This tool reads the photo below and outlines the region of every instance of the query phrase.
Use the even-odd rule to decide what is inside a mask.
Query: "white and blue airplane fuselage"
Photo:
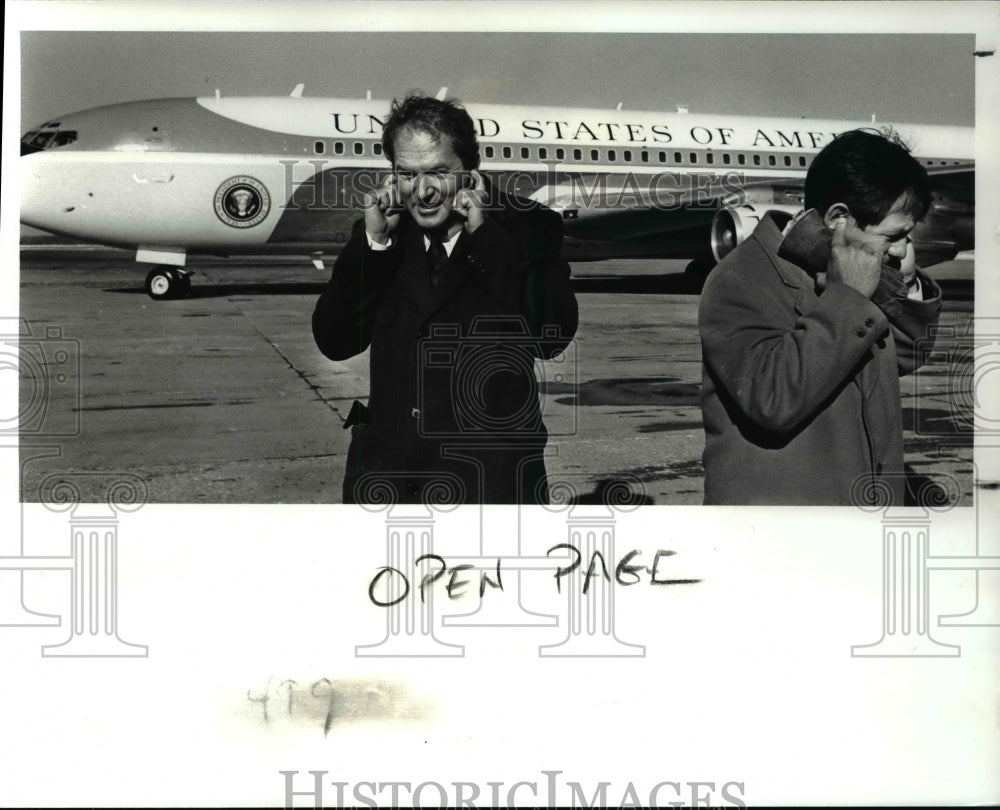
[[[24,224],[80,240],[136,250],[136,261],[156,265],[147,278],[147,289],[156,299],[184,293],[189,283],[187,256],[289,253],[311,255],[317,264],[346,241],[363,197],[390,168],[381,146],[382,126],[389,112],[389,101],[304,98],[299,87],[290,97],[209,97],[129,102],[81,111],[30,130],[22,139],[21,220]],[[766,211],[792,213],[802,207],[802,184],[812,157],[838,133],[873,123],[571,108],[468,104],[480,140],[481,168],[502,190],[542,202],[563,215],[567,258],[655,257],[717,260],[747,236]],[[934,200],[930,214],[914,234],[919,260],[927,265],[973,247],[974,142],[972,128],[892,124],[933,178]]]

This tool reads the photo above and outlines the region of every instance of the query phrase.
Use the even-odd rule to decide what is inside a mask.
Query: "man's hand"
[[[380,188],[373,194],[366,195],[364,206],[364,217],[366,230],[371,240],[385,246],[398,224],[403,207],[400,203],[396,174],[391,173],[383,181]]]
[[[477,170],[471,170],[469,174],[473,183],[472,188],[462,188],[456,194],[452,208],[455,213],[465,219],[465,230],[471,234],[484,222],[487,215],[488,198],[485,180]]]
[[[826,283],[841,282],[855,289],[867,298],[871,298],[878,286],[881,273],[882,256],[876,255],[863,247],[849,244],[846,238],[846,218],[839,218],[834,225]]]
[[[911,239],[907,238],[907,247],[905,256],[900,261],[900,271],[902,275],[903,281],[908,287],[913,284],[917,271],[914,245]]]

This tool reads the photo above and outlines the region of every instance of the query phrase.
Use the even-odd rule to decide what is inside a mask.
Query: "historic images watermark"
[[[917,402],[917,417],[914,428],[916,433],[946,444],[972,432],[985,446],[1000,445],[1000,403],[995,398],[1000,392],[1000,317],[969,317],[964,323],[932,326],[926,336],[915,342],[914,351],[924,362],[914,373],[920,387],[930,390],[929,396]],[[940,369],[947,369],[943,376]]]
[[[933,636],[935,627],[1000,627],[1000,615],[991,615],[981,596],[1000,584],[1000,536],[988,518],[984,502],[986,493],[996,490],[996,483],[974,476],[971,554],[933,554],[931,532],[934,515],[960,508],[961,489],[955,477],[942,472],[926,475],[905,477],[908,504],[893,504],[888,480],[859,479],[855,486],[855,503],[864,511],[881,514],[882,621],[881,636],[876,642],[852,646],[852,657],[960,657],[961,645],[941,642]],[[915,372],[921,396],[916,403],[915,432],[945,448],[974,438],[977,461],[972,468],[996,470],[995,462],[1000,456],[1000,417],[996,396],[1000,383],[1000,318],[970,318],[965,325],[935,327],[913,347],[925,364]],[[973,603],[966,613],[938,616],[936,626],[931,611],[932,571],[964,571],[971,575]]]
[[[0,414],[0,437],[7,447],[19,438],[45,441],[60,440],[78,436],[80,432],[81,372],[80,342],[63,334],[62,326],[50,325],[34,332],[25,318],[0,317],[0,372],[18,377],[18,403],[15,413]]]
[[[419,438],[436,444],[448,470],[424,473],[405,471],[364,474],[357,483],[358,501],[366,511],[384,513],[386,561],[374,574],[367,589],[370,602],[386,611],[386,635],[380,642],[356,646],[358,657],[462,657],[466,646],[456,642],[472,629],[523,628],[556,637],[553,643],[537,643],[539,657],[632,657],[645,655],[645,645],[620,639],[616,626],[615,593],[643,582],[656,586],[695,583],[670,575],[672,549],[616,551],[617,517],[649,501],[641,480],[624,476],[596,483],[585,476],[564,472],[540,476],[537,469],[543,453],[558,454],[559,440],[577,435],[578,403],[554,404],[540,394],[547,384],[575,388],[579,377],[577,345],[554,329],[531,329],[523,317],[477,318],[466,331],[461,325],[440,325],[418,343],[418,401],[413,413]],[[445,514],[464,501],[475,509],[475,538],[463,535],[472,546],[467,553],[442,555],[434,547]],[[491,511],[488,524],[477,493],[518,491],[531,506],[519,505],[516,510]],[[539,603],[539,585],[546,581],[563,609],[548,613]],[[427,391],[448,392],[447,401],[423,402]],[[543,536],[553,540],[541,547],[535,541],[541,520]],[[403,493],[421,495],[408,504]],[[514,487],[497,475],[517,479]]]
[[[547,437],[555,438],[576,436],[578,429],[578,410],[576,406],[549,408],[538,394],[547,384],[576,387],[579,377],[577,343],[561,335],[558,327],[543,325],[539,334],[534,334],[523,316],[478,316],[466,330],[461,324],[434,324],[428,335],[418,342],[417,408],[421,414],[416,427],[420,436],[454,444],[453,450],[530,439],[538,436],[542,419]],[[430,392],[443,390],[450,393],[450,407],[439,413],[426,407]],[[497,408],[497,401],[503,401],[505,408]]]
[[[448,470],[365,473],[357,482],[358,502],[368,511],[384,513],[386,561],[374,574],[368,586],[369,602],[386,610],[386,635],[380,642],[356,646],[358,657],[462,657],[466,646],[452,641],[473,628],[555,628],[562,631],[561,641],[537,646],[540,657],[612,657],[645,655],[645,646],[620,640],[615,627],[615,589],[638,584],[644,572],[656,586],[690,581],[669,578],[667,560],[674,552],[662,549],[643,561],[637,548],[618,558],[615,548],[616,516],[648,501],[639,479],[605,481],[596,498],[586,491],[595,484],[574,474],[537,475],[547,439],[570,437],[578,433],[577,405],[547,407],[539,393],[544,382],[575,386],[578,380],[576,344],[553,329],[532,330],[523,317],[478,318],[466,332],[461,325],[440,325],[418,344],[418,401],[413,411],[418,437],[436,446]],[[443,556],[434,549],[440,518],[458,503],[475,503],[477,543],[470,553]],[[487,525],[478,494],[494,491],[529,493],[527,501],[540,506],[517,506],[515,526],[506,525],[498,511]],[[566,612],[544,613],[528,604],[526,577],[546,572]],[[546,536],[560,539],[543,550],[528,542],[527,517],[546,520]],[[423,402],[427,391],[448,392],[447,401]],[[496,476],[517,478],[514,489]],[[549,449],[558,454],[558,442]]]
[[[553,500],[543,507],[547,536],[554,540],[542,553],[526,541],[527,526],[538,529],[537,512],[529,522],[525,515],[539,507],[519,507],[515,545],[508,542],[508,527],[503,523],[486,523],[478,506],[479,548],[471,554],[446,557],[435,552],[434,539],[439,520],[455,506],[430,503],[400,504],[389,499],[397,490],[381,481],[371,483],[384,500],[373,504],[374,492],[363,508],[385,513],[386,563],[374,572],[368,586],[369,601],[386,612],[386,633],[379,642],[355,646],[357,657],[465,657],[465,645],[457,642],[473,630],[488,633],[491,628],[523,628],[539,632],[538,657],[644,657],[646,645],[622,639],[615,609],[617,594],[633,587],[655,587],[697,584],[698,578],[672,576],[673,549],[660,548],[650,551],[631,549],[623,553],[616,546],[616,525],[619,514],[637,508],[644,500],[640,480],[622,480],[602,488],[599,503],[587,498],[585,476],[559,475],[549,480]],[[543,592],[554,593],[562,609],[555,613],[543,613],[529,604]],[[424,492],[446,492],[446,475]],[[526,589],[526,575],[534,575],[535,590]],[[461,615],[453,615],[465,605],[474,606]],[[524,634],[526,644],[532,643],[532,633]]]
[[[746,175],[741,171],[701,169],[697,172],[648,168],[618,171],[592,170],[576,165],[547,159],[544,170],[485,171],[491,179],[483,205],[486,211],[500,211],[506,206],[530,208],[539,203],[568,212],[594,210],[609,212],[643,209],[665,212],[689,208],[711,210],[719,208],[721,199],[728,205],[741,206],[746,198]],[[284,211],[358,211],[370,204],[370,199],[394,173],[392,169],[346,168],[342,162],[320,159],[278,161],[284,168]],[[438,180],[435,174],[419,173],[411,179],[417,185],[423,177]]]
[[[24,498],[19,509],[20,526],[0,539],[0,628],[61,628],[63,617],[31,609],[31,572],[66,572],[69,634],[61,643],[42,645],[42,657],[147,657],[149,648],[121,640],[118,627],[119,610],[118,551],[120,515],[140,509],[149,500],[145,483],[136,475],[124,472],[76,472],[50,473],[38,485],[37,500],[51,513],[68,513],[68,554],[33,553],[25,516]],[[18,412],[0,418],[0,436],[4,441],[3,449],[21,454],[21,481],[25,480],[24,467],[36,459],[61,455],[60,442],[78,436],[81,430],[81,354],[79,341],[64,335],[61,326],[46,326],[42,334],[34,333],[25,319],[0,318],[0,369],[18,374]],[[80,489],[104,492],[98,503],[83,503]]]
[[[571,807],[575,808],[624,807],[654,808],[691,806],[746,807],[746,782],[738,780],[721,781],[646,780],[639,782],[592,779],[585,783],[564,778],[562,770],[542,770],[532,778],[511,783],[506,781],[427,781],[416,783],[408,781],[341,781],[329,777],[330,771],[311,770],[301,776],[298,770],[282,770],[277,773],[284,779],[284,807],[345,807],[349,806],[434,807]]]

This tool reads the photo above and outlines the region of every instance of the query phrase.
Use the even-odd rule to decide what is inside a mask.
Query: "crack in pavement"
[[[240,312],[247,321],[261,337],[299,378],[312,391],[316,398],[330,409],[343,424],[347,418],[328,400],[321,395],[319,386],[310,381],[306,375],[300,370],[295,365],[273,340],[269,338],[248,313],[241,308]]]

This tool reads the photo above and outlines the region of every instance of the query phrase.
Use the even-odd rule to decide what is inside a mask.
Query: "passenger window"
[[[505,145],[502,149],[502,154],[505,159],[510,159],[512,155],[511,147]]]
[[[557,148],[555,153],[556,159],[561,161],[565,159],[565,150],[562,148]]]
[[[485,156],[488,160],[494,158],[495,154],[495,150],[493,146],[485,146]]]
[[[325,142],[317,140],[314,144],[314,153],[320,155],[325,154]]]
[[[344,143],[339,141],[334,143],[334,150],[335,154],[339,155],[343,155],[345,150]]]
[[[538,156],[540,160],[545,160],[547,157],[547,148],[541,147],[538,151]]]
[[[522,159],[528,159],[530,155],[529,147],[522,147],[520,151],[520,155]]]
[[[364,147],[363,143],[359,142],[355,142],[353,149],[355,155],[362,155],[364,152]]]

